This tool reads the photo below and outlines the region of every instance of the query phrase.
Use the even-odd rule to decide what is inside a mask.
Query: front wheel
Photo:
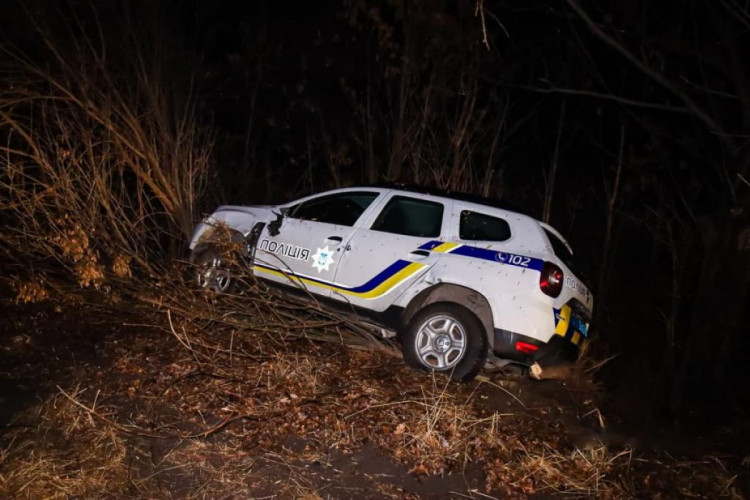
[[[210,247],[195,255],[191,260],[195,266],[195,280],[199,288],[205,289],[220,293],[229,293],[233,291],[235,287],[235,279],[230,271],[230,267],[225,257],[219,249],[214,247]]]
[[[405,362],[413,368],[449,373],[453,381],[466,382],[473,380],[482,368],[487,358],[488,344],[487,337],[478,319],[465,308],[452,303],[436,303],[425,308],[414,317],[402,335],[402,346]]]

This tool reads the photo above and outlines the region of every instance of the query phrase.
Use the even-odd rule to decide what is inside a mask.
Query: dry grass
[[[255,325],[245,330],[222,319],[224,301],[260,300],[254,295],[227,297],[198,292],[189,303],[190,317],[179,314],[165,301],[159,313],[137,305],[146,331],[112,347],[109,372],[103,377],[89,375],[78,388],[59,390],[45,402],[24,412],[0,437],[3,449],[0,470],[0,496],[42,497],[99,496],[105,493],[128,496],[208,498],[226,495],[261,496],[267,493],[296,498],[356,495],[363,483],[346,484],[347,473],[359,473],[356,463],[346,473],[331,461],[333,457],[356,456],[364,446],[376,446],[383,460],[401,464],[403,477],[433,478],[449,474],[465,474],[472,479],[468,496],[551,494],[616,498],[670,493],[671,488],[711,497],[740,495],[736,468],[718,460],[683,461],[612,446],[571,447],[566,438],[566,430],[533,395],[533,386],[521,380],[505,389],[489,381],[457,386],[444,378],[408,370],[398,359],[380,353],[313,341],[297,333],[285,336],[273,329],[284,319],[255,308]],[[385,497],[403,498],[408,493],[392,477],[368,477],[367,488],[375,488]],[[305,331],[318,338],[344,327],[316,324]],[[508,411],[487,410],[487,401],[504,401]]]
[[[552,448],[544,442],[540,445],[531,449],[523,448],[516,461],[501,467],[517,478],[510,484],[528,493],[551,492],[577,495],[616,498],[628,496],[628,492],[616,481],[609,479],[610,473],[617,468],[627,468],[633,450],[626,449],[615,453],[604,446],[599,448],[577,449],[567,452]],[[518,470],[526,472],[518,478]]]
[[[126,446],[122,436],[110,426],[96,419],[69,400],[58,394],[27,412],[16,424],[19,428],[8,432],[4,437],[4,441],[9,443],[0,454],[0,498],[53,498],[94,497],[125,490],[127,486]]]

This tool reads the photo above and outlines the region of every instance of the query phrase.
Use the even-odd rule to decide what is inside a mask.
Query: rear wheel
[[[467,382],[473,379],[483,367],[487,358],[488,344],[486,334],[478,319],[468,310],[455,304],[447,303],[437,303],[429,306],[417,314],[409,324],[402,336],[402,348],[405,361],[409,366],[423,370],[430,370],[448,373],[455,382]]]

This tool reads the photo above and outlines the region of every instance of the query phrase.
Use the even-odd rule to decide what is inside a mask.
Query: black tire
[[[231,271],[231,266],[228,257],[224,255],[219,248],[212,245],[208,245],[198,251],[193,253],[190,260],[194,267],[194,274],[193,281],[199,288],[212,291],[218,293],[233,293],[237,288],[237,281]]]
[[[420,370],[430,370],[448,373],[453,381],[460,382],[468,382],[474,379],[486,362],[488,351],[488,341],[485,331],[477,317],[467,309],[456,304],[443,302],[432,304],[415,315],[401,335],[402,349],[405,361],[407,365]]]

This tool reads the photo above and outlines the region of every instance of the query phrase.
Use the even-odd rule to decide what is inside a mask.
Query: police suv
[[[222,206],[197,226],[190,245],[192,262],[196,264],[199,286],[224,292],[235,285],[216,243],[218,228],[229,228],[233,240],[244,244],[246,261],[256,277],[300,288],[357,312],[399,336],[406,363],[416,368],[447,372],[456,382],[473,380],[490,356],[528,365],[538,362],[542,366],[576,359],[587,336],[594,300],[588,288],[572,270],[572,248],[554,228],[533,218],[499,206],[489,199],[395,187],[359,187],[333,190],[276,206]]]

